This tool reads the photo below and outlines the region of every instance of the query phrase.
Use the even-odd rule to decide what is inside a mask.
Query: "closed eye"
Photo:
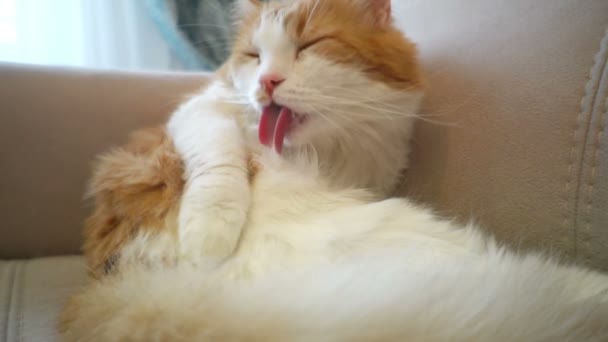
[[[332,37],[330,36],[322,36],[317,38],[306,42],[306,43],[299,45],[298,49],[298,53],[299,53],[323,41],[328,39],[332,39]]]
[[[246,51],[245,56],[252,58],[259,59],[260,56],[258,52],[247,52]]]

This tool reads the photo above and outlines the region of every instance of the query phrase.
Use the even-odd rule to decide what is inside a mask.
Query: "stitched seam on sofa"
[[[19,278],[18,308],[19,310],[17,320],[18,318],[17,325],[17,341],[22,342],[24,339],[24,317],[25,309],[24,303],[25,295],[24,297],[26,286],[25,281],[26,269],[28,262],[27,260],[23,261],[19,270],[20,272],[18,276]]]
[[[570,217],[574,218],[574,198],[571,202],[571,196],[570,194],[574,177],[573,175],[575,160],[575,155],[578,139],[579,131],[582,126],[581,123],[584,111],[584,105],[581,105],[581,110],[577,116],[572,135],[572,141],[567,164],[567,176],[564,188],[564,209],[563,226],[566,231],[569,229],[568,225]],[[574,226],[574,221],[572,221],[573,241],[572,243],[574,256],[576,256],[577,251],[576,248],[576,230]],[[586,100],[588,94],[585,94],[581,103],[583,104]],[[571,208],[573,211],[572,216],[568,215]],[[588,83],[591,82],[591,78]]]
[[[595,55],[593,59],[593,65],[590,71],[588,81],[585,86],[585,93],[581,101],[581,109],[576,120],[576,124],[572,137],[572,146],[570,151],[567,172],[568,176],[565,184],[564,211],[564,216],[563,225],[566,230],[571,229],[573,233],[572,237],[573,239],[572,244],[574,257],[578,256],[578,223],[579,202],[583,185],[583,179],[582,174],[584,163],[587,143],[591,128],[592,120],[592,111],[597,100],[599,87],[606,64],[607,52],[605,48],[608,46],[608,29],[606,29],[603,37],[600,43],[600,49]],[[568,227],[568,212],[572,210],[572,227]],[[576,152],[579,145],[580,155],[577,167],[576,163]],[[576,178],[574,193],[571,199],[572,186]],[[583,125],[583,118],[586,118],[586,125]]]
[[[10,328],[10,324],[11,320],[10,317],[11,311],[12,293],[15,285],[14,282],[16,267],[14,262],[9,262],[8,269],[7,274],[8,272],[8,277],[7,282],[10,286],[7,292],[7,299],[6,304],[4,309],[6,313],[6,318],[4,323],[5,325],[4,337],[4,341],[8,341]]]
[[[593,155],[592,158],[591,170],[589,180],[587,186],[587,197],[586,220],[585,228],[587,236],[590,236],[592,224],[592,212],[594,204],[593,197],[595,189],[597,172],[599,165],[599,156],[602,149],[602,140],[606,124],[605,120],[608,115],[608,96],[606,96],[604,100],[598,131],[596,135]],[[585,250],[588,250],[589,242],[587,238],[583,243],[585,244]],[[591,255],[586,255],[584,260],[589,261]],[[607,80],[604,82],[608,83],[608,75],[603,76]],[[605,74],[608,74],[608,68],[605,69]],[[608,65],[608,59],[605,64]]]
[[[604,124],[603,119],[605,98],[601,93],[604,87],[605,82],[608,82],[606,73],[608,73],[608,28],[607,28],[601,41],[599,50],[595,57],[595,62],[599,70],[597,70],[598,81],[595,88],[593,100],[590,104],[591,105],[589,119],[587,136],[584,141],[582,157],[580,161],[581,164],[579,174],[580,179],[576,202],[577,209],[575,213],[575,218],[577,234],[581,228],[588,235],[591,228],[591,213],[593,205],[592,197],[595,183],[595,175],[597,164],[597,156],[599,152]],[[594,136],[593,146],[589,146],[592,150],[587,154],[588,143],[591,139],[591,132],[595,121],[599,121],[598,125],[597,132]],[[584,166],[589,157],[591,159],[590,164],[590,170],[588,179],[584,181],[585,175],[583,174]],[[577,252],[581,249],[580,246],[583,234],[578,234],[575,243],[575,248]],[[584,261],[588,261],[589,256],[587,255]],[[585,246],[588,242],[585,238]],[[583,205],[585,205],[585,210],[583,211]],[[576,256],[578,259],[578,252]]]
[[[17,324],[14,320],[18,318],[18,309],[19,311],[18,302],[18,295],[20,290],[19,275],[21,263],[16,261],[14,265],[14,269],[12,273],[12,280],[10,300],[9,309],[9,313],[7,325],[7,336],[6,341],[16,341],[19,333],[16,329],[11,328],[17,328]]]
[[[13,341],[17,341],[20,342],[21,340],[20,322],[22,314],[21,299],[21,294],[23,290],[23,285],[21,281],[22,262],[18,261],[15,268],[16,268],[14,276],[14,291],[12,304],[11,311],[14,312],[12,323],[13,327]]]

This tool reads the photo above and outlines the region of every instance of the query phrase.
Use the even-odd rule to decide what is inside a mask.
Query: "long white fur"
[[[398,182],[400,173],[407,165],[411,132],[421,96],[420,92],[394,89],[379,81],[372,80],[354,66],[339,65],[313,54],[303,53],[296,59],[297,45],[284,29],[284,18],[289,7],[282,12],[263,14],[259,25],[254,31],[252,40],[260,53],[260,61],[251,60],[234,67],[230,73],[231,83],[217,80],[200,95],[187,102],[173,115],[168,124],[168,132],[185,163],[187,184],[179,215],[179,252],[182,258],[196,262],[203,261],[216,264],[234,252],[249,206],[249,192],[246,167],[247,140],[256,140],[257,134],[249,125],[257,119],[262,108],[271,101],[258,82],[262,76],[268,74],[280,74],[287,80],[276,89],[273,100],[300,113],[308,113],[309,119],[304,129],[294,132],[288,142],[289,146],[284,153],[288,160],[307,151],[316,156],[321,172],[335,188],[363,187],[383,196],[388,195]]]
[[[608,341],[608,276],[573,266],[561,266],[548,258],[535,255],[518,255],[498,246],[491,238],[484,237],[475,227],[458,225],[438,218],[429,211],[402,199],[373,201],[369,192],[352,190],[334,191],[316,175],[315,168],[281,161],[276,156],[268,155],[262,158],[263,169],[254,183],[251,212],[236,253],[220,267],[212,270],[182,262],[176,267],[148,267],[137,260],[124,260],[120,274],[97,283],[81,295],[75,321],[65,335],[67,341],[441,341]]]
[[[179,217],[179,252],[182,258],[195,262],[218,263],[233,252],[244,224],[249,206],[249,192],[246,141],[235,112],[241,109],[225,100],[231,92],[222,84],[216,81],[202,95],[193,99],[185,104],[173,115],[168,124],[168,132],[184,162],[187,182],[181,202]]]

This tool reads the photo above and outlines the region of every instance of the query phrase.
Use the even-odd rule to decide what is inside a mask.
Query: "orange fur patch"
[[[135,132],[127,145],[101,156],[98,161],[88,194],[94,198],[95,210],[85,223],[85,239],[84,250],[92,276],[97,277],[103,275],[106,262],[120,253],[120,248],[142,229],[159,230],[164,228],[164,220],[171,209],[178,206],[184,185],[183,174],[183,164],[173,145],[162,128],[154,128]]]
[[[168,214],[177,211],[185,183],[183,177],[184,167],[181,158],[177,153],[163,126],[138,131],[133,134],[126,145],[100,157],[96,165],[94,175],[90,185],[89,194],[94,200],[94,211],[86,221],[84,251],[91,275],[95,278],[99,278],[105,274],[107,263],[120,254],[120,249],[138,233],[145,231],[153,234],[167,228],[167,219],[174,219]],[[248,162],[250,173],[249,178],[251,182],[260,167],[251,157]]]
[[[300,0],[295,4],[289,1],[272,1],[262,6],[258,6],[244,16],[235,40],[234,52],[230,63],[241,63],[248,52],[252,50],[251,36],[260,19],[261,11],[279,12],[283,10],[294,8],[285,18],[285,28],[297,44],[301,46],[318,40],[318,43],[311,46],[310,51],[339,64],[349,65],[364,72],[372,79],[383,82],[392,87],[399,89],[415,90],[424,87],[424,81],[418,59],[416,46],[406,38],[394,25],[391,19],[379,23],[372,10],[352,0]]]

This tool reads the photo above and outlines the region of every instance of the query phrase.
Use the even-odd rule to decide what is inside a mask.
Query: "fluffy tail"
[[[94,213],[86,220],[84,250],[92,275],[98,278],[108,271],[108,266],[119,254],[120,248],[142,229],[146,229],[153,233],[166,228],[164,220],[170,210],[178,205],[184,184],[183,177],[183,164],[172,143],[166,134],[163,127],[158,127],[139,131],[132,135],[127,145],[101,156],[97,162],[94,175],[89,187],[88,196],[94,199]]]
[[[492,265],[497,271],[461,269],[422,273],[389,265],[385,259],[327,267],[269,275],[257,281],[231,280],[220,271],[209,274],[190,267],[127,271],[124,276],[108,277],[74,298],[63,314],[62,332],[66,342],[87,341],[97,342],[111,341],[362,341],[608,341],[608,303],[604,292],[575,300],[574,290],[581,289],[575,282],[600,284],[607,279],[595,274],[565,269],[553,270],[551,274],[540,272],[538,279],[524,273],[527,282],[518,282],[523,274],[507,265]],[[535,272],[551,266],[537,260],[527,261]]]

